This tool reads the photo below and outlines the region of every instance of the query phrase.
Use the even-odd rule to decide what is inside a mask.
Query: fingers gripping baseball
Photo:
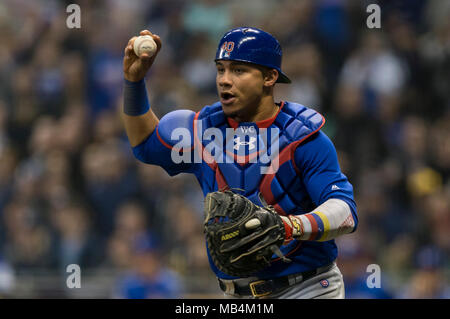
[[[140,36],[151,36],[157,46],[156,51],[152,56],[147,52],[142,52],[140,56],[136,55],[134,48],[134,42],[139,38],[136,36],[131,38],[125,48],[124,53],[123,65],[124,77],[129,81],[133,82],[137,82],[144,78],[148,71],[152,65],[156,57],[162,46],[162,42],[159,36],[152,34],[149,30],[144,30],[140,32]]]

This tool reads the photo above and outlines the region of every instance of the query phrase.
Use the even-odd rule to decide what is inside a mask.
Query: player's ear
[[[277,70],[275,69],[266,69],[263,73],[264,82],[264,86],[269,87],[275,85],[276,82],[279,76],[279,74]]]

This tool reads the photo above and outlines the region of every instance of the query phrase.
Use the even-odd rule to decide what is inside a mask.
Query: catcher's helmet
[[[279,72],[279,76],[277,82],[282,83],[291,83],[291,80],[281,71],[282,51],[279,42],[270,34],[260,29],[249,27],[240,27],[229,31],[221,38],[216,54],[215,61],[222,60],[230,60],[246,62],[260,65],[275,69]]]

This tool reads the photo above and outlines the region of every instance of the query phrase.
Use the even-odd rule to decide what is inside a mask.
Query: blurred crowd
[[[182,296],[221,296],[207,261],[202,230],[202,194],[193,176],[183,174],[170,179],[161,168],[139,163],[133,156],[121,122],[123,73],[122,68],[123,51],[129,39],[145,28],[162,37],[163,47],[147,79],[150,103],[158,117],[179,108],[197,110],[216,101],[214,56],[219,38],[230,28],[244,25],[262,28],[276,36],[284,48],[283,70],[294,82],[290,85],[276,85],[276,98],[300,103],[318,110],[327,120],[323,130],[335,143],[342,169],[353,185],[359,214],[359,228],[355,233],[338,239],[339,254],[338,263],[344,275],[347,298],[450,298],[450,2],[437,0],[358,1],[354,0],[248,0],[141,0],[67,0],[2,0],[0,7],[0,296],[13,297],[23,294],[30,297],[71,296],[71,291],[64,289],[67,264],[79,264],[82,270],[82,292],[85,273],[93,280],[107,276],[105,288],[97,297],[132,298],[176,298]],[[66,6],[75,2],[81,7],[81,29],[68,29]],[[381,6],[381,29],[368,29],[366,6],[372,3]],[[380,265],[381,288],[368,288],[366,281],[370,264]],[[48,275],[61,279],[45,290],[29,283],[37,278]]]

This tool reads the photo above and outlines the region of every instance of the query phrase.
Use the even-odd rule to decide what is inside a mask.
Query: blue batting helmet
[[[291,83],[291,80],[281,71],[282,51],[280,44],[272,35],[260,29],[249,27],[240,27],[229,31],[221,38],[216,54],[215,61],[220,60],[229,60],[246,62],[264,66],[275,69],[279,72],[279,76],[277,82],[282,83]]]

